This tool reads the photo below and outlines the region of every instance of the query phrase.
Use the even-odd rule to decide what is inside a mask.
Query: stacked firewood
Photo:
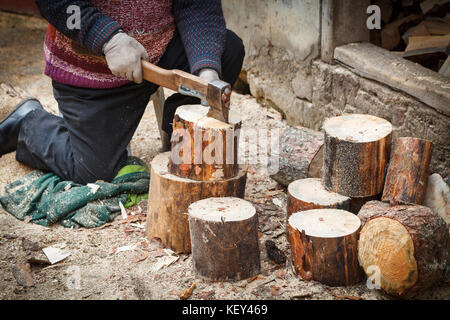
[[[447,270],[449,235],[446,223],[439,214],[421,205],[424,200],[433,145],[430,141],[409,137],[397,138],[391,149],[392,126],[388,121],[369,115],[352,114],[327,119],[323,125],[325,139],[322,179],[311,178],[294,181],[288,186],[287,230],[295,271],[306,280],[315,280],[331,286],[344,286],[356,284],[362,280],[364,271],[368,278],[368,285],[379,288],[392,295],[402,296],[430,286],[443,279]]]
[[[402,56],[407,59],[418,63],[439,73],[450,76],[450,61],[449,57],[450,49],[450,0],[372,0],[373,4],[378,5],[381,11],[382,29],[378,30],[375,29],[371,31],[371,42]]]

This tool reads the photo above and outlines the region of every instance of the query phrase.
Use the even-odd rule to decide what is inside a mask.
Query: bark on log
[[[246,167],[241,167],[238,176],[221,181],[199,181],[183,178],[173,175],[168,172],[168,167],[170,152],[166,152],[155,157],[151,163],[151,175],[149,195],[149,203],[147,217],[146,234],[149,239],[156,237],[161,239],[162,243],[176,252],[180,252],[189,253],[191,249],[189,231],[188,218],[186,214],[190,204],[196,201],[210,197],[222,197],[231,196],[244,198],[246,179]]]
[[[390,202],[392,204],[422,204],[425,196],[429,171],[429,165],[431,160],[433,145],[431,141],[410,137],[403,137],[396,139],[392,149],[391,158],[386,176],[385,186],[383,192],[382,201]]]
[[[356,284],[362,280],[363,273],[358,261],[357,246],[358,234],[360,227],[360,221],[358,217],[348,211],[337,209],[315,209],[292,214],[288,221],[288,239],[290,244],[293,261],[296,272],[305,280],[315,280],[330,286],[347,286]]]
[[[426,207],[418,205],[400,205],[394,206],[378,201],[371,201],[364,206],[358,215],[362,223],[362,228],[360,233],[358,249],[359,261],[372,283],[377,285],[387,293],[396,296],[403,296],[411,294],[430,286],[443,279],[448,268],[449,233],[445,221],[436,213]]]
[[[260,260],[258,238],[258,219],[255,208],[248,202],[239,198],[226,197],[222,198],[210,198],[198,201],[190,205],[188,210],[193,262],[195,273],[212,281],[240,280],[252,277],[260,272]]]
[[[239,173],[238,154],[239,130],[241,126],[241,122],[238,116],[234,113],[230,112],[228,124],[206,116],[209,108],[199,105],[186,105],[178,108],[175,114],[173,124],[173,132],[171,140],[172,146],[172,151],[170,159],[169,172],[178,176],[195,180],[204,181],[210,181],[227,179],[235,176]]]
[[[333,192],[328,191],[322,186],[321,179],[315,178],[308,178],[295,181],[288,185],[287,212],[287,219],[295,212],[316,209],[334,208],[346,210],[349,210],[350,206],[350,198]]]
[[[382,193],[386,165],[389,159],[391,140],[392,126],[388,121],[371,115],[351,114],[327,119],[323,126],[325,136],[323,178],[322,182],[327,190],[351,197],[362,197],[373,196]]]
[[[296,180],[310,177],[317,178],[322,178],[323,156],[323,144],[324,140],[323,133],[306,128],[296,127],[289,127],[283,131],[280,138],[279,165],[279,171],[270,177],[285,187],[292,182]]]

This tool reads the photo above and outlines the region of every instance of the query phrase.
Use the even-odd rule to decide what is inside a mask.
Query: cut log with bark
[[[362,228],[360,233],[358,249],[358,256],[360,263],[373,285],[380,288],[390,295],[399,296],[404,296],[415,293],[436,283],[443,279],[448,268],[449,238],[449,232],[445,221],[436,213],[426,207],[418,205],[400,205],[394,206],[378,201],[372,201],[363,206],[358,215],[362,223]]]
[[[429,165],[431,160],[433,145],[431,141],[412,137],[402,137],[396,139],[391,152],[391,157],[387,173],[383,192],[382,201],[389,202],[392,204],[422,204],[427,186],[427,181],[429,173]]]
[[[305,280],[315,280],[330,286],[347,286],[357,284],[362,280],[363,274],[362,270],[358,262],[357,243],[360,226],[360,221],[358,217],[350,212],[338,209],[316,209],[294,213],[290,217],[287,225],[288,233],[288,238],[290,245],[295,271]]]
[[[323,126],[325,134],[323,177],[322,182],[326,189],[350,197],[364,197],[373,196],[382,193],[386,166],[388,162],[391,142],[392,126],[388,121],[371,115],[355,114],[350,114],[328,119]]]
[[[327,191],[322,184],[321,179],[315,178],[307,178],[294,181],[288,186],[287,199],[287,218],[289,218],[291,214],[301,211],[316,209],[334,208],[346,210],[350,210],[350,198],[333,192]]]
[[[280,184],[287,187],[292,182],[296,180],[311,177],[318,178],[322,178],[323,154],[323,146],[324,138],[323,133],[306,128],[298,127],[287,127],[281,135],[280,140],[279,154],[275,154],[276,158],[279,162],[279,170],[270,177]]]
[[[198,181],[180,177],[173,175],[168,172],[168,167],[170,152],[166,152],[155,157],[151,163],[151,176],[149,194],[149,203],[147,216],[146,235],[149,239],[155,238],[160,238],[163,244],[176,252],[180,252],[189,253],[191,249],[187,211],[190,204],[196,201],[211,197],[231,196],[244,198],[246,179],[246,167],[242,166],[239,172],[235,177],[221,181]]]
[[[186,105],[178,108],[174,116],[171,153],[169,171],[171,173],[178,176],[201,181],[211,181],[227,179],[235,176],[239,173],[238,155],[237,151],[239,134],[241,123],[240,119],[235,113],[230,112],[228,124],[207,116],[209,108],[201,105]]]
[[[260,258],[258,238],[258,219],[255,208],[247,201],[232,197],[225,197],[221,198],[210,198],[198,201],[190,205],[188,209],[190,233],[192,245],[192,255],[195,273],[212,281],[240,280],[252,277],[260,272]]]

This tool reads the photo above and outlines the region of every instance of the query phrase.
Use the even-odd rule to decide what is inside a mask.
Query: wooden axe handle
[[[181,84],[196,91],[207,97],[208,83],[207,81],[199,77],[183,71],[175,69],[171,70],[164,69],[142,59],[142,64],[143,78],[148,81],[157,85],[176,91],[178,91]]]

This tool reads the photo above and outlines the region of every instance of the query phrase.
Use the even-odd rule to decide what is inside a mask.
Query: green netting
[[[71,181],[64,181],[53,173],[45,173],[41,171],[34,171],[5,187],[6,194],[0,198],[0,203],[5,210],[20,220],[24,220],[29,216],[31,222],[46,226],[59,222],[65,227],[84,227],[88,228],[97,227],[113,220],[120,212],[119,201],[126,207],[130,207],[148,197],[148,191],[150,175],[148,166],[141,160],[135,157],[129,157],[126,165],[121,169],[116,177],[111,183],[100,181],[86,185],[77,184]]]

